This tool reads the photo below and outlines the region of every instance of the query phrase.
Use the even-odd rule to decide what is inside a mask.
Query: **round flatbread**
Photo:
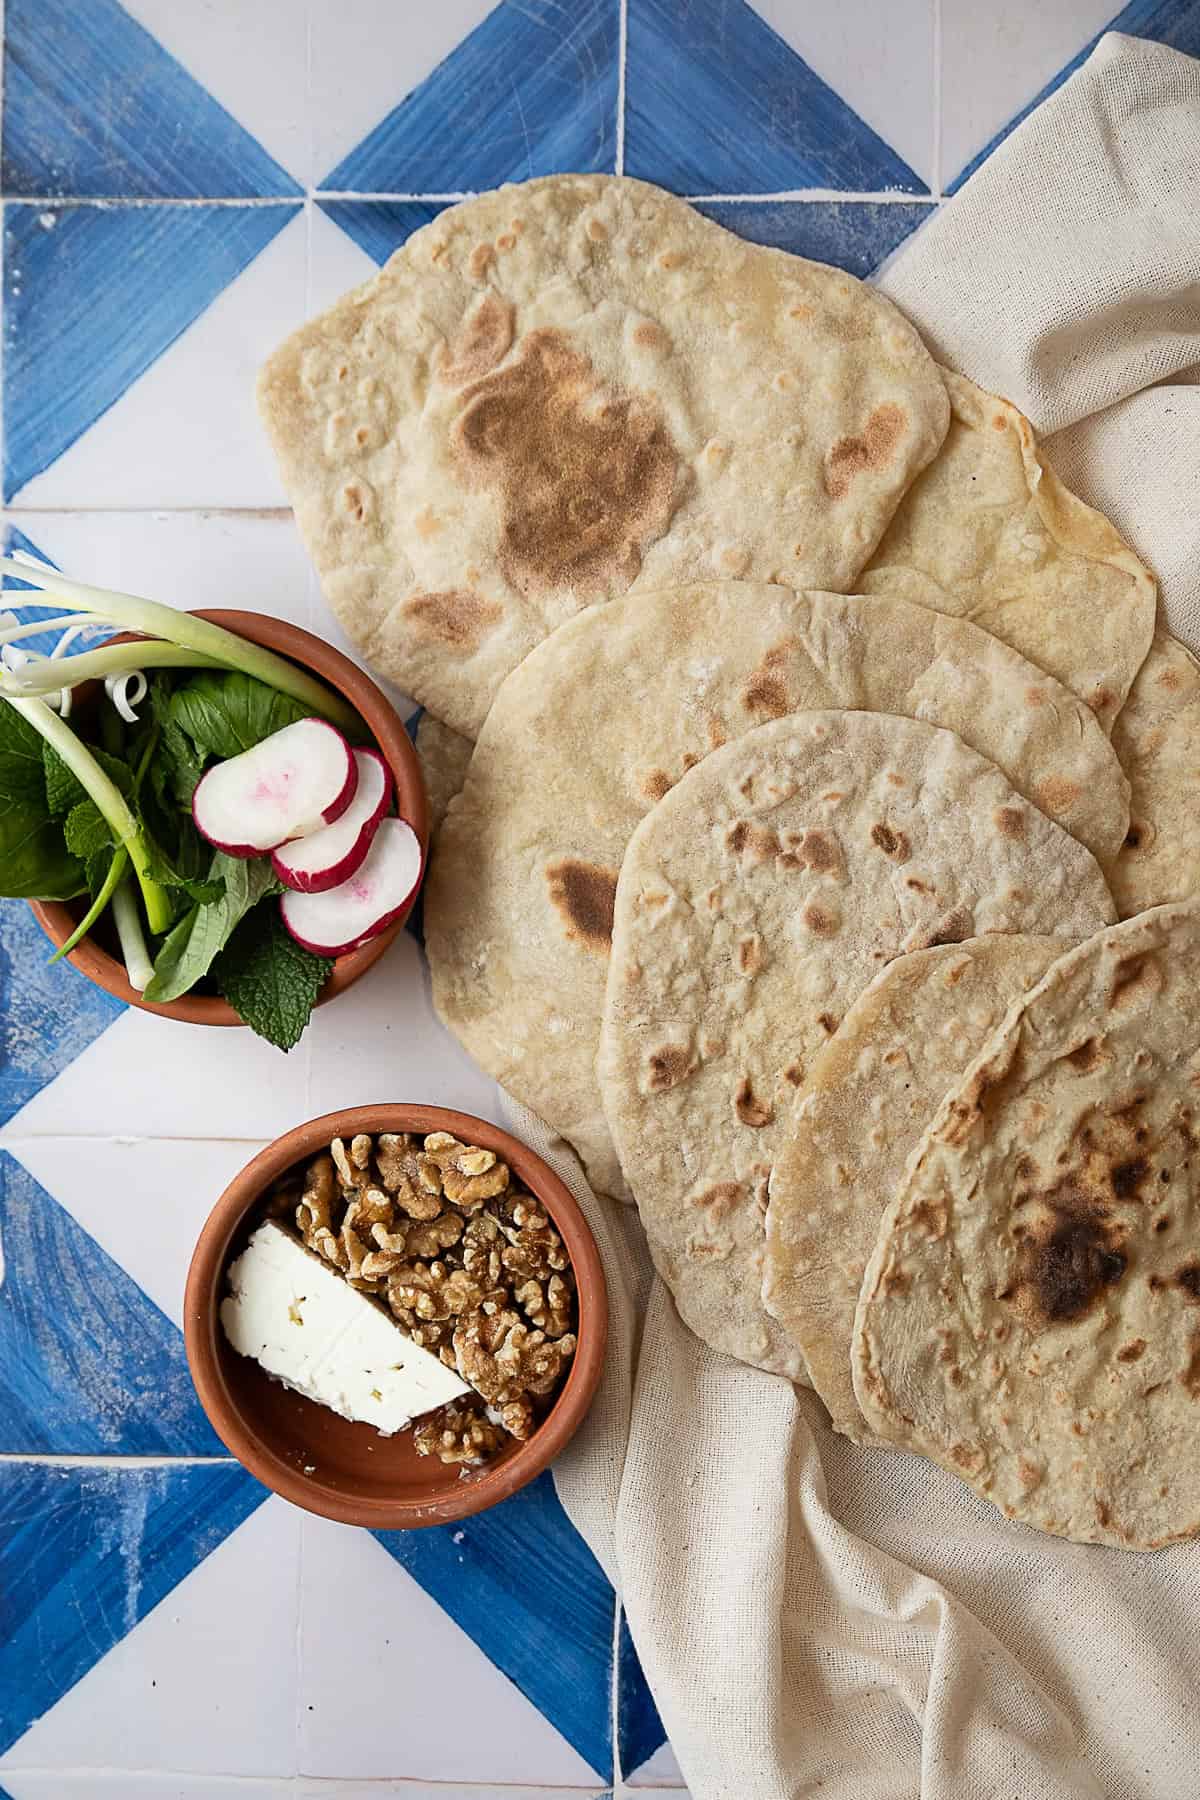
[[[1160,629],[1115,725],[1112,742],[1131,783],[1129,832],[1121,851],[1111,868],[1110,881],[1121,917],[1131,916],[1150,907],[1200,894],[1200,663],[1175,637]]]
[[[812,1382],[836,1429],[862,1442],[872,1438],[854,1394],[849,1365],[853,1326],[864,1271],[878,1236],[880,1221],[938,1105],[1018,998],[1064,953],[1064,938],[1005,933],[915,952],[883,968],[850,1008],[835,1034],[815,1058],[790,1118],[770,1182],[763,1295],[765,1306],[803,1349]]]
[[[478,740],[466,787],[450,811],[432,858],[424,911],[435,1002],[444,1020],[483,1067],[576,1146],[595,1188],[619,1196],[625,1190],[602,1111],[593,1067],[604,994],[613,892],[627,842],[639,821],[683,773],[720,745],[788,712],[839,707],[917,717],[951,729],[1003,770],[1011,784],[1106,860],[1115,854],[1127,830],[1127,790],[1115,754],[1090,711],[1058,683],[974,625],[896,600],[793,593],[779,586],[697,584],[623,599],[570,621],[506,680]]]
[[[1016,408],[950,371],[944,371],[952,408],[951,425],[938,457],[907,493],[859,585],[864,592],[896,594],[951,614],[967,616],[1049,672],[1090,705],[1109,731],[1149,647],[1155,624],[1156,583],[1148,570],[1107,519],[1065,488],[1044,458],[1030,425]]]
[[[764,1222],[771,1168],[787,1133],[789,1112],[818,1052],[877,969],[902,953],[994,932],[1031,931],[1077,939],[1114,917],[1108,889],[1092,855],[1018,795],[1001,773],[951,733],[916,721],[862,712],[820,712],[786,716],[717,751],[685,776],[633,833],[616,893],[612,949],[597,1070],[616,1150],[646,1227],[657,1266],[673,1290],[682,1318],[707,1342],[748,1362],[794,1376],[804,1367],[801,1350],[761,1304]]]
[[[740,240],[664,190],[613,175],[557,175],[490,192],[447,210],[408,239],[379,274],[292,336],[265,364],[259,404],[301,530],[332,608],[367,661],[459,731],[475,736],[503,677],[550,631],[587,605],[670,581],[737,577],[850,590],[906,490],[945,436],[950,410],[941,374],[913,329],[882,294],[838,270]]]
[[[451,799],[461,791],[473,751],[473,742],[425,712],[418,723],[414,742],[425,783],[429,811],[431,839],[437,835]]]
[[[1195,1451],[1200,1408],[1200,982],[1200,901],[1152,910],[1102,933],[1062,958],[1007,1018],[939,1111],[887,1215],[865,1276],[855,1329],[853,1371],[858,1401],[872,1429],[935,1459],[1013,1518],[1077,1541],[1153,1549],[1200,1531],[1200,1464]]]

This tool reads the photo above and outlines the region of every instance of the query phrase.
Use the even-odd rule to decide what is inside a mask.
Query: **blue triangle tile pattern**
[[[927,193],[926,186],[909,166],[742,0],[692,0],[683,8],[674,0],[629,0],[626,84],[625,172],[685,194],[775,193],[815,187],[854,191]]]
[[[417,201],[390,202],[382,201],[319,201],[322,211],[340,227],[380,267],[410,235],[443,212],[451,202]]]
[[[124,1010],[123,1004],[96,987],[65,960],[50,966],[52,947],[26,903],[14,900],[0,901],[0,1125],[7,1123],[20,1109],[78,1057]]]
[[[639,1661],[623,1612],[618,1637],[616,1677],[616,1700],[621,1770],[627,1776],[634,1774],[665,1741],[666,1733]]]
[[[321,186],[334,192],[389,194],[441,194],[481,189],[558,171],[611,171],[615,167],[619,45],[619,0],[501,0],[492,13],[326,177]]]
[[[180,207],[171,205],[116,208],[81,205],[40,211],[31,206],[7,206],[5,236],[5,497],[10,498],[79,438],[275,237],[299,209],[289,206]]]
[[[298,196],[303,190],[192,76],[114,0],[6,0],[2,182],[5,195],[150,198]]]
[[[847,202],[813,201],[703,202],[697,209],[741,237],[844,269],[859,278],[868,278],[897,246],[930,217],[935,208],[926,202]]]
[[[49,618],[62,615],[62,606],[27,603],[23,596],[37,593],[31,584],[7,575],[0,579],[0,586],[5,597],[0,603],[0,610],[6,611],[15,607],[19,609],[22,622],[31,623],[40,618]],[[5,556],[10,556],[15,552],[27,554],[58,567],[18,528],[10,524],[5,526],[3,536]],[[22,641],[22,647],[49,654],[53,649],[59,633],[42,633]],[[10,599],[9,595],[22,597]]]
[[[1009,122],[968,163],[945,189],[947,195],[955,194],[1017,126],[1087,60],[1105,31],[1114,31],[1159,42],[1189,55],[1200,56],[1200,0],[1132,0],[1130,4],[1115,16],[1102,32],[1095,34]]]
[[[502,1505],[455,1525],[401,1533],[375,1533],[382,1544],[606,1781],[613,1777],[609,1687],[614,1628],[614,1590],[558,1503],[550,1475],[546,1473]]]
[[[264,1501],[267,1492],[236,1464],[162,1465],[153,1468],[71,1467],[13,1463],[0,1465],[0,1753],[14,1742]]]
[[[0,1151],[0,1236],[6,1273],[0,1289],[0,1449],[6,1454],[223,1456],[225,1452],[199,1405],[188,1372],[181,1334],[134,1282],[8,1152]]]

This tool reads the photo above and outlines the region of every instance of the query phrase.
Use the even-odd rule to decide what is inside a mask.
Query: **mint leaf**
[[[314,955],[296,942],[286,930],[274,901],[259,904],[244,918],[213,966],[213,973],[222,996],[257,1034],[286,1052],[300,1040],[320,992],[333,969],[333,959]]]
[[[236,756],[286,726],[311,715],[303,704],[255,679],[239,672],[203,671],[174,688],[168,718],[191,739],[202,756],[211,755],[224,759]]]
[[[88,798],[86,790],[52,746],[40,738],[45,795],[49,811],[56,816],[63,816]],[[89,743],[87,749],[127,799],[131,795],[133,784],[132,772],[121,759]]]
[[[93,800],[83,798],[67,815],[63,828],[66,845],[71,852],[86,864],[94,857],[112,848],[115,841],[110,827]]]
[[[16,709],[0,701],[0,894],[10,898],[67,899],[85,890],[85,874],[80,862],[68,852],[60,825],[51,816],[47,802],[41,736]]]
[[[210,864],[209,879],[225,884],[219,901],[194,905],[164,939],[154,962],[154,975],[144,994],[153,1002],[170,1002],[190,990],[208,971],[241,919],[262,897],[282,891],[267,859],[241,860],[216,851]]]

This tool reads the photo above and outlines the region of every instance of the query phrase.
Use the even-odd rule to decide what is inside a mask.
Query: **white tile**
[[[1112,0],[1059,0],[1043,5],[980,6],[976,0],[942,0],[942,185],[949,185],[973,156],[1110,20],[1116,9]]]
[[[377,264],[355,241],[318,206],[314,205],[311,212],[310,264],[307,313],[313,316],[325,310],[351,289],[358,286],[377,272]]]
[[[11,1786],[9,1767],[237,1773],[263,1777],[292,1775],[296,1766],[297,1629],[301,1514],[272,1497],[240,1526],[16,1742],[0,1763],[0,1785]]]
[[[594,1795],[609,1796],[613,1790],[607,1787],[565,1787],[462,1784],[456,1781],[451,1785],[439,1781],[434,1785],[406,1780],[388,1781],[302,1781],[297,1782],[294,1800],[379,1800],[383,1795],[398,1800],[587,1800]]]
[[[305,1516],[302,1529],[303,1589],[300,1641],[300,1768],[303,1775],[363,1779],[405,1776],[429,1782],[577,1786],[595,1793],[597,1776],[539,1712],[368,1533]]]
[[[309,0],[255,0],[252,7],[239,0],[149,0],[124,0],[125,7],[300,185],[305,185],[308,162],[307,57]]]
[[[664,1743],[628,1780],[628,1785],[635,1789],[665,1789],[671,1792],[674,1800],[679,1800],[684,1788],[684,1781],[673,1751],[669,1743]]]
[[[321,628],[312,612],[311,568],[291,517],[207,512],[29,512],[17,507],[6,516],[54,563],[82,580],[185,608],[230,607],[265,613],[308,628]],[[20,605],[22,596],[14,593],[11,603]],[[23,598],[37,602],[32,592]]]
[[[270,351],[306,317],[307,209],[301,207],[274,239],[77,441],[20,492],[20,502],[39,507],[277,507],[287,503],[256,411],[254,393],[257,370]]]
[[[323,182],[331,170],[491,12],[496,0],[438,0],[438,4],[402,5],[393,0],[337,0],[337,4],[317,4],[312,13],[310,93],[313,186]]]
[[[930,185],[933,178],[933,0],[837,0],[837,4],[813,4],[811,0],[751,0],[757,13]]]
[[[215,1201],[259,1146],[199,1141],[43,1138],[13,1142],[10,1136],[2,1140],[8,1149],[177,1326],[182,1329],[183,1296],[192,1250]]]
[[[308,1117],[306,1041],[286,1056],[246,1029],[190,1025],[130,1008],[9,1122],[10,1136],[158,1137],[269,1140]]]
[[[424,1102],[452,1107],[499,1120],[499,1091],[435,1017],[429,990],[428,970],[415,940],[405,931],[363,982],[316,1013],[307,1033],[311,1043],[311,1114],[379,1101]]]

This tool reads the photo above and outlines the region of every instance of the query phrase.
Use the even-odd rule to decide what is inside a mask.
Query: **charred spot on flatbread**
[[[417,635],[463,653],[473,653],[503,617],[503,607],[469,588],[417,593],[404,602],[401,610],[403,618],[413,626]]]
[[[872,843],[894,862],[901,863],[907,861],[911,853],[910,841],[905,833],[894,828],[884,821],[878,821],[872,825],[870,835]]]
[[[896,402],[884,402],[871,412],[861,433],[841,437],[831,446],[826,459],[825,485],[828,496],[836,500],[845,497],[857,476],[868,471],[879,472],[886,468],[903,436],[907,421],[904,409]]]
[[[452,431],[454,451],[468,476],[498,494],[501,510],[498,558],[506,576],[521,593],[534,596],[570,586],[588,600],[623,591],[637,577],[645,549],[667,530],[681,495],[682,465],[658,407],[650,395],[606,387],[588,359],[561,330],[545,327],[526,334],[512,359],[464,391],[464,407]]]
[[[748,710],[764,718],[779,718],[791,710],[785,676],[797,648],[793,640],[788,640],[769,649],[747,679],[742,691],[742,702]]]
[[[595,951],[606,953],[611,945],[613,919],[618,872],[574,858],[563,858],[547,867],[545,872],[550,901],[558,911],[564,923],[566,936]]]
[[[450,386],[461,386],[485,376],[506,354],[513,341],[515,317],[513,306],[494,291],[490,291],[483,295],[469,315],[463,321],[453,341],[445,346],[439,359],[438,374],[442,382]]]
[[[647,1058],[647,1086],[651,1092],[661,1092],[679,1085],[693,1074],[698,1066],[694,1054],[687,1045],[667,1044],[651,1052]]]
[[[737,1117],[741,1123],[753,1129],[762,1129],[774,1120],[774,1106],[756,1096],[750,1076],[746,1075],[740,1079],[734,1093],[734,1107]]]

